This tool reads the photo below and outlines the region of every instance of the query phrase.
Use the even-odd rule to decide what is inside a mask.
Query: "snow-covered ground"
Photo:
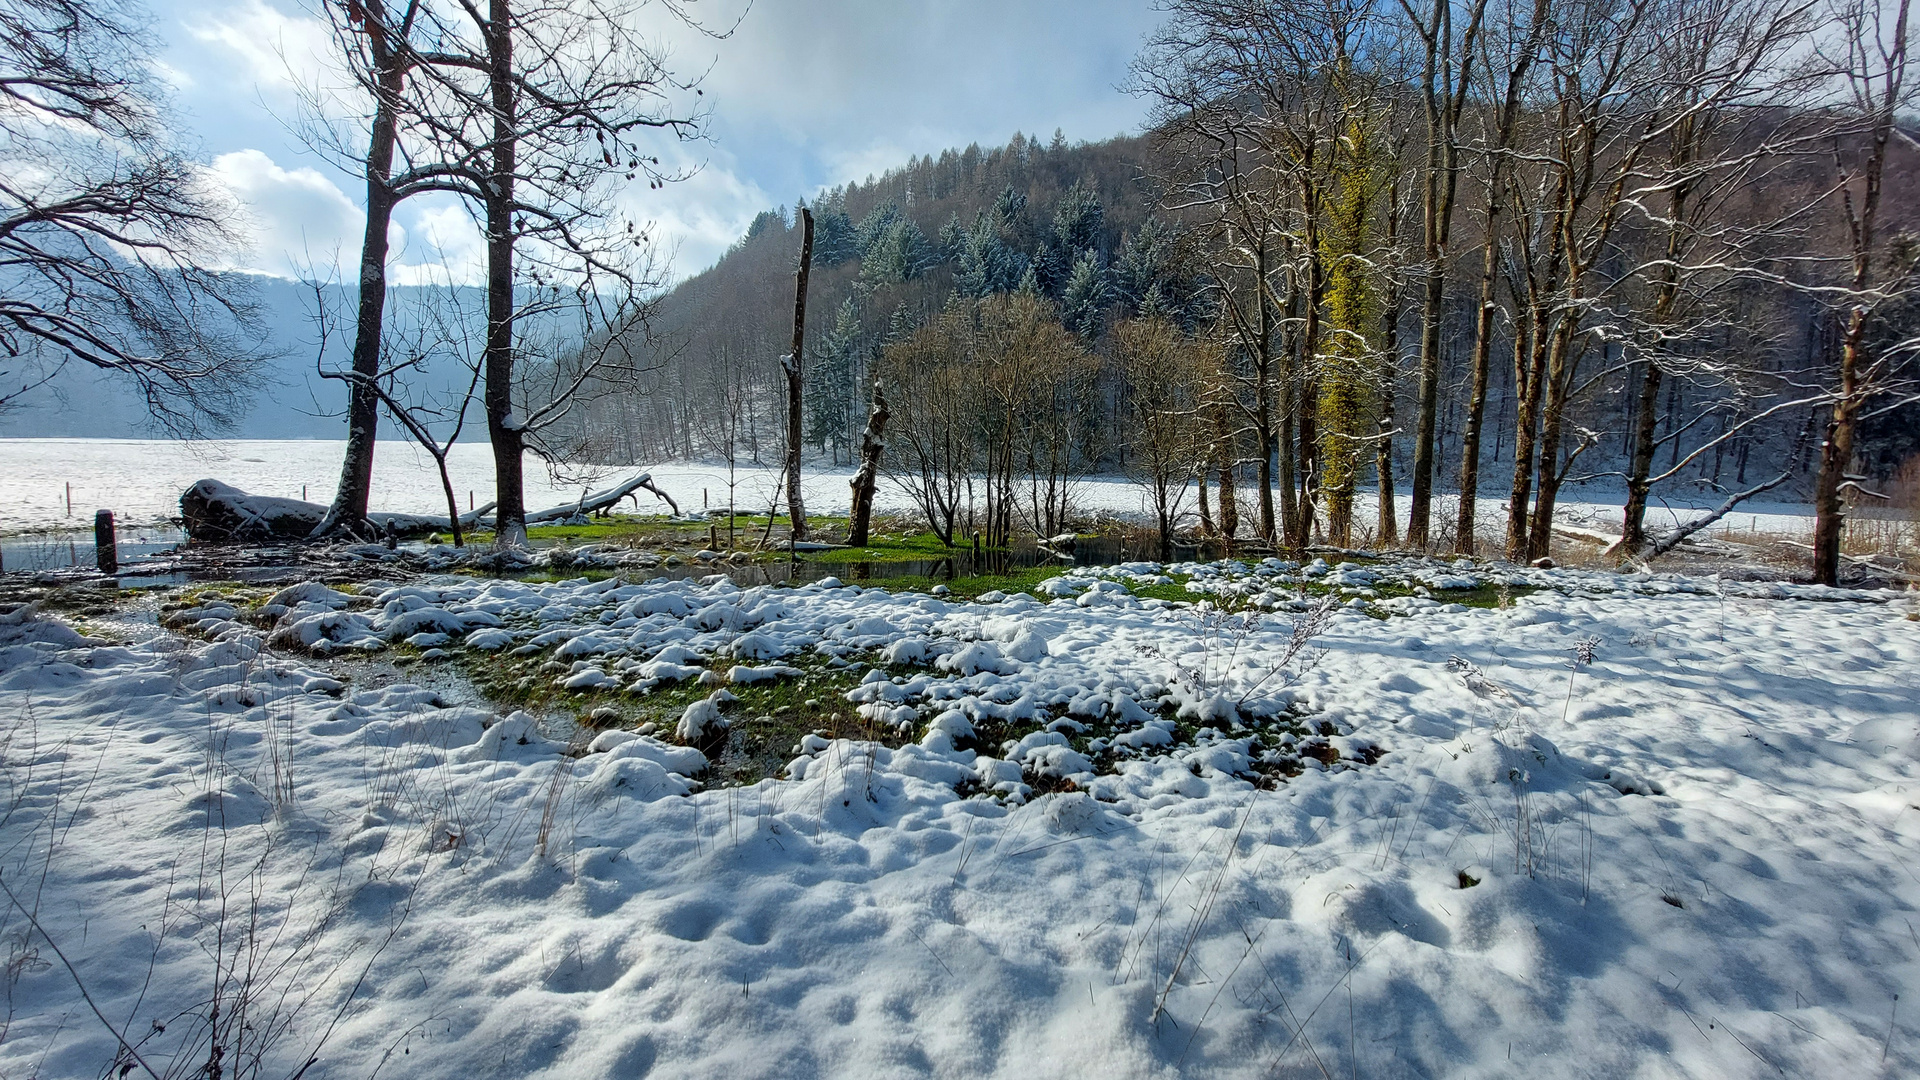
[[[119,440],[0,439],[0,534],[32,530],[89,528],[95,509],[113,508],[122,524],[145,525],[179,516],[179,494],[199,478],[216,478],[254,494],[327,502],[334,491],[344,443],[319,441],[212,441],[197,443]],[[444,496],[431,458],[409,443],[379,443],[372,503],[375,510],[445,514]],[[729,473],[724,463],[648,463],[603,471],[608,477],[646,470],[686,509],[729,504]],[[1807,531],[1811,511],[1803,505],[1755,501],[1718,523],[1713,531],[1722,535],[1798,535]],[[1143,521],[1152,519],[1143,488],[1122,478],[1105,476],[1079,482],[1073,504],[1083,512],[1101,511]],[[494,475],[490,448],[477,443],[455,445],[449,467],[459,499],[487,502]],[[1618,528],[1620,497],[1611,491],[1569,489],[1560,501],[1558,518],[1565,523],[1605,530]],[[849,505],[849,469],[812,466],[804,473],[804,496],[811,512],[846,513]],[[738,508],[764,511],[780,478],[779,466],[746,466],[734,470],[732,496]],[[578,498],[585,484],[555,482],[542,464],[528,461],[528,504],[537,509]],[[1658,530],[1718,501],[1709,494],[1656,498],[1648,519]],[[894,483],[882,482],[875,501],[881,512],[912,511],[913,503]],[[1502,499],[1480,499],[1479,519],[1493,528],[1506,519]],[[1364,529],[1373,522],[1378,496],[1363,492],[1357,501],[1357,521]],[[1453,501],[1443,493],[1437,514],[1451,522]],[[1404,493],[1397,502],[1403,522],[1410,504]],[[1254,499],[1248,490],[1241,498],[1249,518]],[[68,516],[67,484],[72,484],[73,513]]]
[[[1254,623],[1135,593],[1167,578],[1148,564],[1055,579],[1032,596],[977,603],[839,586],[740,590],[729,584],[438,580],[357,598],[308,584],[274,598],[257,626],[220,604],[178,616],[191,635],[106,646],[23,610],[0,624],[0,719],[7,729],[0,879],[45,932],[7,912],[9,1023],[0,1039],[0,1076],[192,1073],[217,989],[224,1026],[243,986],[253,997],[238,1040],[270,1061],[258,1075],[354,1076],[1180,1076],[1891,1077],[1920,1075],[1920,875],[1920,624],[1898,594],[1418,563],[1370,568],[1186,567],[1192,597],[1238,597],[1267,613]],[[910,745],[806,739],[785,780],[698,790],[699,752],[641,735],[603,735],[576,758],[525,718],[441,705],[430,690],[345,687],[315,671],[306,649],[387,651],[402,639],[421,649],[527,649],[556,659],[555,680],[626,694],[705,669],[774,678],[859,676],[879,651],[897,665],[844,688],[873,723],[907,725]],[[1452,588],[1526,586],[1498,609],[1448,603]],[[687,709],[686,724],[755,723],[719,698]],[[1301,577],[1337,586],[1331,610],[1294,595]],[[1368,603],[1387,580],[1428,592]],[[1010,746],[987,733],[1047,722]]]

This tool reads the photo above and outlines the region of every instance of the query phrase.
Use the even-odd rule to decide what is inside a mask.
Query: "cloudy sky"
[[[1158,21],[1152,0],[752,0],[700,0],[690,5],[708,27],[738,26],[724,41],[703,37],[663,22],[653,31],[670,46],[677,73],[700,74],[710,112],[709,140],[663,150],[698,168],[695,178],[655,192],[638,183],[624,196],[670,248],[675,277],[709,266],[757,212],[950,146],[1001,144],[1017,130],[1049,136],[1058,127],[1071,141],[1096,140],[1138,128],[1145,104],[1118,89],[1142,37]],[[154,0],[161,75],[172,84],[187,136],[249,209],[253,269],[298,277],[356,253],[362,220],[360,186],[297,138],[298,85],[325,80],[327,39],[313,0]],[[462,278],[477,265],[478,237],[459,205],[421,200],[402,209],[396,235],[396,276],[403,281],[437,280],[449,265]]]

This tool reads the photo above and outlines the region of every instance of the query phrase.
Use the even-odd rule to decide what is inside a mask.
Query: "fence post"
[[[112,575],[118,572],[117,545],[113,512],[109,509],[102,509],[97,511],[95,519],[95,532],[96,558],[98,569],[104,574]]]

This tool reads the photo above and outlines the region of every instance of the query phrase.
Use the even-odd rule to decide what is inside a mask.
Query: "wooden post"
[[[788,407],[786,476],[792,540],[807,539],[807,526],[801,490],[800,461],[803,425],[802,366],[805,304],[813,238],[813,219],[809,208],[801,207],[800,222],[803,232],[801,253],[798,267],[791,353],[783,360],[788,392]]]
[[[112,575],[118,572],[117,545],[113,512],[108,509],[97,510],[95,521],[96,562],[99,570],[104,574]]]

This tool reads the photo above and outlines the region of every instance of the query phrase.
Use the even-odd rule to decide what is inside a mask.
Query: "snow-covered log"
[[[186,531],[191,539],[207,541],[253,541],[302,539],[313,531],[327,512],[324,506],[293,499],[252,495],[217,480],[202,479],[189,487],[181,496],[180,505]]]
[[[561,520],[578,515],[597,513],[610,509],[624,499],[634,497],[637,506],[638,501],[634,494],[640,490],[649,491],[668,504],[675,515],[679,514],[676,502],[652,482],[650,474],[644,473],[599,493],[585,494],[576,502],[527,515],[526,524],[531,525],[549,521]]]

